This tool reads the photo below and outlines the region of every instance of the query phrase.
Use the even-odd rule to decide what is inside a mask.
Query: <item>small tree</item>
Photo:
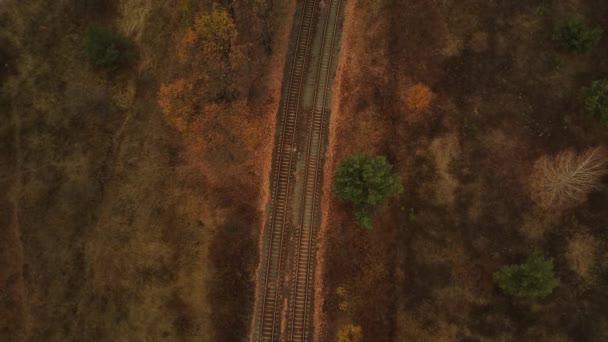
[[[589,87],[584,88],[583,92],[585,97],[584,104],[586,112],[600,119],[603,123],[608,124],[608,79],[601,79],[593,81]]]
[[[531,177],[531,198],[540,206],[547,209],[564,209],[573,207],[585,201],[589,193],[601,187],[602,183],[602,177],[608,173],[608,156],[606,150],[601,147],[596,147],[579,154],[571,150],[562,151],[553,158],[545,156],[536,161],[534,171]]]
[[[348,202],[352,204],[354,212],[354,219],[360,225],[370,229],[372,222],[372,214],[374,210],[382,205],[388,197],[399,193],[403,190],[400,178],[396,175],[391,174],[392,165],[388,162],[384,156],[369,156],[359,152],[345,157],[339,164],[336,173],[332,190],[340,200]]]
[[[571,20],[561,24],[554,32],[554,39],[564,48],[579,54],[583,54],[588,52],[598,44],[602,34],[602,30],[596,27],[594,28],[590,27],[578,20]]]
[[[85,50],[89,58],[95,65],[102,66],[108,66],[117,65],[126,62],[129,56],[129,47],[128,40],[124,37],[118,34],[115,34],[108,30],[96,24],[91,24],[87,29],[85,36]]]
[[[552,259],[543,257],[540,253],[534,251],[523,264],[506,266],[494,274],[494,278],[500,288],[506,293],[510,295],[525,297],[544,297],[552,293],[553,289],[559,284],[559,280],[554,276]]]

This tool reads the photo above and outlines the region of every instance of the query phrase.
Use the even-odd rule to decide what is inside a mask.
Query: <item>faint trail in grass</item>
[[[20,203],[22,195],[23,181],[22,171],[23,159],[23,155],[21,147],[21,121],[14,101],[11,109],[12,123],[14,127],[13,140],[15,155],[15,162],[14,181],[12,186],[10,199],[13,205],[11,229],[9,235],[9,240],[12,240],[15,245],[16,256],[13,262],[18,265],[18,278],[16,287],[20,298],[20,311],[23,330],[22,340],[29,340],[31,333],[31,325],[23,276],[24,274],[24,257],[23,244],[21,236],[21,229],[19,217],[20,215]]]

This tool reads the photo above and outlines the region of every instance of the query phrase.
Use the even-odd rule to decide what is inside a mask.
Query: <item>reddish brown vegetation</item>
[[[433,95],[429,87],[421,83],[417,83],[406,90],[404,94],[404,101],[409,110],[417,111],[421,110],[427,107],[430,103]]]
[[[608,174],[608,154],[605,148],[597,147],[580,153],[570,150],[562,151],[554,157],[544,156],[538,159],[535,164],[535,169],[531,179],[531,195],[533,199],[539,206],[549,209],[563,209],[573,207],[584,202],[589,193],[600,188],[602,177]]]
[[[181,133],[186,140],[189,147],[187,154],[199,161],[208,180],[218,185],[223,182],[236,183],[228,177],[240,178],[244,183],[252,182],[252,177],[262,176],[257,171],[253,162],[257,158],[263,158],[264,149],[260,149],[260,144],[267,142],[268,136],[264,136],[262,127],[270,123],[257,121],[248,102],[242,95],[248,91],[249,82],[241,82],[243,77],[251,78],[238,71],[246,66],[242,47],[237,44],[237,33],[232,19],[225,10],[216,6],[210,11],[204,11],[196,16],[194,27],[185,29],[177,39],[176,48],[183,69],[187,75],[162,84],[158,92],[158,102],[168,122]],[[250,172],[240,172],[244,162],[248,163]],[[234,171],[229,167],[239,167]]]
[[[185,131],[187,127],[187,114],[192,112],[194,98],[194,94],[192,94],[192,83],[188,80],[181,78],[171,82],[161,85],[158,95],[158,102],[161,109],[170,123],[181,132]]]

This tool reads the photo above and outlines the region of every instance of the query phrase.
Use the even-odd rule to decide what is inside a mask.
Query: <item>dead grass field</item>
[[[160,86],[189,71],[174,53],[178,40],[195,13],[209,7],[213,1],[182,1],[178,4],[137,0],[109,1],[63,1],[48,7],[41,2],[8,0],[0,6],[0,50],[1,112],[0,183],[4,193],[0,201],[0,341],[138,341],[151,340],[236,341],[246,336],[253,302],[253,285],[257,253],[257,233],[262,224],[272,137],[271,132],[278,105],[290,16],[288,5],[282,3],[263,8],[270,2],[222,2],[231,7],[240,41],[247,45],[248,69],[242,76],[242,94],[234,103],[222,104],[227,120],[221,121],[206,117],[208,125],[200,128],[198,140],[175,129],[159,109],[156,96]],[[137,59],[130,65],[111,72],[90,66],[83,51],[83,34],[87,23],[98,22],[124,34],[132,41]],[[204,137],[204,149],[196,144]],[[252,11],[252,6],[261,6],[262,10]]]
[[[405,192],[380,211],[372,232],[354,226],[347,207],[330,195],[325,218],[323,313],[327,323],[319,340],[334,340],[339,329],[350,324],[361,325],[365,341],[598,341],[608,339],[608,313],[604,294],[608,289],[608,270],[604,251],[608,242],[608,191],[594,192],[584,204],[568,210],[547,211],[534,205],[528,194],[528,180],[537,159],[572,147],[578,151],[608,143],[608,129],[583,112],[580,89],[592,80],[608,76],[608,46],[605,40],[588,55],[578,56],[562,51],[551,38],[554,25],[573,16],[582,16],[607,30],[608,4],[601,1],[558,1],[542,0],[525,2],[408,0],[397,2],[361,0],[347,3],[345,28],[332,115],[328,173],[345,154],[360,150],[387,155],[404,181]],[[553,257],[561,283],[551,296],[539,300],[513,299],[501,293],[491,277],[502,265],[518,262],[536,248]],[[433,94],[429,107],[414,111],[403,104],[403,93],[418,82],[429,87]],[[336,290],[339,286],[347,292],[348,307]]]

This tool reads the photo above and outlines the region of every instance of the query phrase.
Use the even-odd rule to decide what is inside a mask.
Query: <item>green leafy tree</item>
[[[598,118],[604,123],[608,124],[608,79],[602,79],[593,81],[589,87],[584,88],[584,95],[585,99],[584,102],[585,110],[590,114]]]
[[[494,278],[500,288],[507,294],[524,297],[544,297],[552,293],[553,289],[559,284],[559,280],[554,276],[552,258],[546,258],[538,252],[533,252],[523,264],[506,266],[494,274]]]
[[[373,211],[382,205],[388,197],[395,195],[403,191],[401,180],[397,175],[391,174],[392,165],[388,162],[384,156],[371,156],[358,152],[344,158],[339,164],[336,172],[332,190],[340,200],[350,203],[353,207],[355,222],[367,228],[371,228]]]
[[[564,48],[579,54],[583,54],[588,52],[596,46],[600,40],[602,35],[602,29],[595,27],[593,28],[588,26],[579,20],[571,20],[561,24],[554,32],[554,39]]]
[[[99,66],[111,66],[121,64],[127,62],[129,57],[129,44],[126,38],[118,34],[113,33],[105,28],[95,24],[91,24],[87,29],[85,36],[85,50],[92,63]]]

